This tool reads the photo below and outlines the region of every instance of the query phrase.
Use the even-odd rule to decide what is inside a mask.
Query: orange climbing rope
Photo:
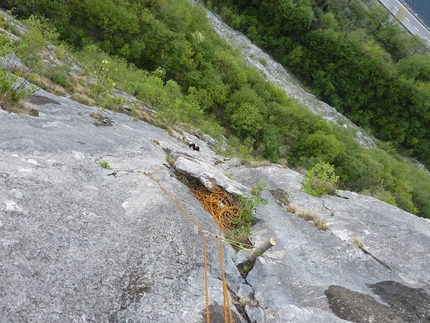
[[[224,319],[225,323],[234,323],[231,310],[230,303],[225,274],[222,247],[222,242],[219,238],[217,234],[218,234],[218,229],[214,219],[214,231],[216,235],[215,240],[217,245],[220,264],[221,270],[223,288],[224,302]]]
[[[206,302],[206,322],[210,323],[209,294],[209,290],[207,256],[206,235],[214,237],[217,245],[220,263],[220,267],[222,275],[224,302],[224,313],[225,323],[234,323],[232,315],[224,270],[222,251],[222,242],[215,223],[214,224],[215,232],[211,233],[201,227],[196,221],[153,176],[154,173],[162,169],[165,166],[162,166],[150,173],[140,171],[151,178],[165,193],[186,215],[202,234],[203,243],[204,263],[205,288]],[[216,187],[214,196],[217,196],[215,198],[207,197],[207,194],[204,194],[202,189],[200,195],[206,203],[201,205],[208,205],[209,209],[204,208],[214,215],[214,220],[219,224],[223,231],[227,229],[229,225],[234,223],[236,217],[240,217],[239,207],[235,207],[233,203],[226,193]]]
[[[218,187],[215,184],[211,190],[208,190],[202,186],[192,191],[196,197],[201,203],[204,209],[210,213],[224,233],[228,233],[228,232],[240,218],[241,215],[239,206],[231,199],[227,193]]]

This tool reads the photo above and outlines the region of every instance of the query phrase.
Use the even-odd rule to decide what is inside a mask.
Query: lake
[[[430,1],[428,0],[401,0],[401,2],[402,2],[409,6],[409,8],[413,10],[421,19],[427,26],[428,27],[430,27]]]

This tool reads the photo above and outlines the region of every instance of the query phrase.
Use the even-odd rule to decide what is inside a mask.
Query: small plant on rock
[[[265,186],[265,184],[262,178],[260,178],[256,184],[255,184],[251,190],[251,194],[255,196],[260,196],[262,191],[264,190]]]
[[[314,166],[311,170],[307,171],[304,177],[303,186],[303,190],[307,193],[313,196],[319,196],[331,194],[335,194],[336,187],[339,177],[335,173],[334,166],[324,162],[320,162]]]
[[[325,219],[321,218],[319,215],[312,211],[308,210],[300,210],[296,208],[291,206],[291,203],[289,207],[292,207],[294,211],[288,211],[294,213],[306,221],[310,222],[320,230],[325,231],[327,231],[329,228],[327,224]]]
[[[260,195],[265,186],[264,182],[260,179],[251,190],[251,196],[239,196],[238,199],[240,208],[241,216],[235,225],[235,228],[229,232],[228,237],[229,239],[240,242],[245,242],[250,234],[250,229],[254,219],[254,210],[260,203],[266,204],[269,202],[264,198],[260,196]]]
[[[100,164],[99,165],[104,168],[106,169],[110,169],[111,168],[108,162],[106,161],[102,161],[98,163]]]
[[[169,154],[167,155],[166,156],[166,161],[170,164],[174,163],[175,161],[175,157],[174,159],[173,155]]]

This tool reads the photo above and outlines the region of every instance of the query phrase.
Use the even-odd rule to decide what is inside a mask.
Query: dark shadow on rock
[[[31,116],[35,117],[39,117],[39,113],[37,109],[31,108],[33,109],[29,110],[28,114]]]
[[[212,304],[209,305],[210,318],[210,322],[213,323],[223,323],[225,322],[224,315],[224,307],[217,304],[214,305]],[[240,323],[241,321],[238,315],[234,312],[232,312],[233,322],[236,323]],[[202,318],[201,323],[206,322],[206,309],[203,309],[202,314]]]
[[[385,302],[393,308],[394,308],[399,312],[404,313],[406,322],[411,322],[430,323],[430,297],[423,288],[412,288],[395,281],[384,281],[369,286],[371,290]]]
[[[123,283],[123,291],[121,309],[127,308],[130,304],[135,303],[140,301],[143,296],[151,291],[151,288],[154,283],[153,276],[145,272],[134,272],[129,276],[124,278]]]
[[[336,315],[342,319],[358,323],[378,322],[379,323],[430,323],[430,299],[428,294],[422,289],[411,288],[400,283],[391,281],[385,281],[369,286],[387,305],[380,303],[373,297],[369,295],[357,292],[341,286],[332,285],[325,291],[329,304],[330,308]]]
[[[28,95],[27,99],[29,102],[38,105],[50,104],[55,104],[60,105],[60,103],[59,102],[49,98],[39,95],[32,94],[34,95]]]
[[[284,204],[288,203],[288,196],[284,190],[282,189],[278,189],[274,190],[269,190],[269,191],[274,198],[281,204],[279,205],[286,205]]]

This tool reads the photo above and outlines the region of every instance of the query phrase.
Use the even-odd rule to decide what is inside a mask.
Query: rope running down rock
[[[223,291],[224,301],[224,313],[225,323],[234,323],[231,310],[228,292],[224,270],[222,254],[222,246],[221,244],[222,240],[217,231],[215,223],[214,222],[215,229],[215,233],[211,233],[208,231],[203,229],[197,222],[183,207],[157,180],[153,177],[153,173],[157,172],[165,167],[163,165],[152,172],[148,173],[147,172],[139,171],[139,172],[143,173],[153,180],[163,191],[183,212],[190,220],[199,230],[202,234],[203,244],[204,262],[204,266],[206,305],[206,323],[210,323],[209,295],[208,276],[207,254],[206,239],[206,235],[211,236],[215,238],[218,249],[218,251],[222,276]],[[214,217],[217,223],[219,222]],[[219,201],[224,201],[223,199]]]

